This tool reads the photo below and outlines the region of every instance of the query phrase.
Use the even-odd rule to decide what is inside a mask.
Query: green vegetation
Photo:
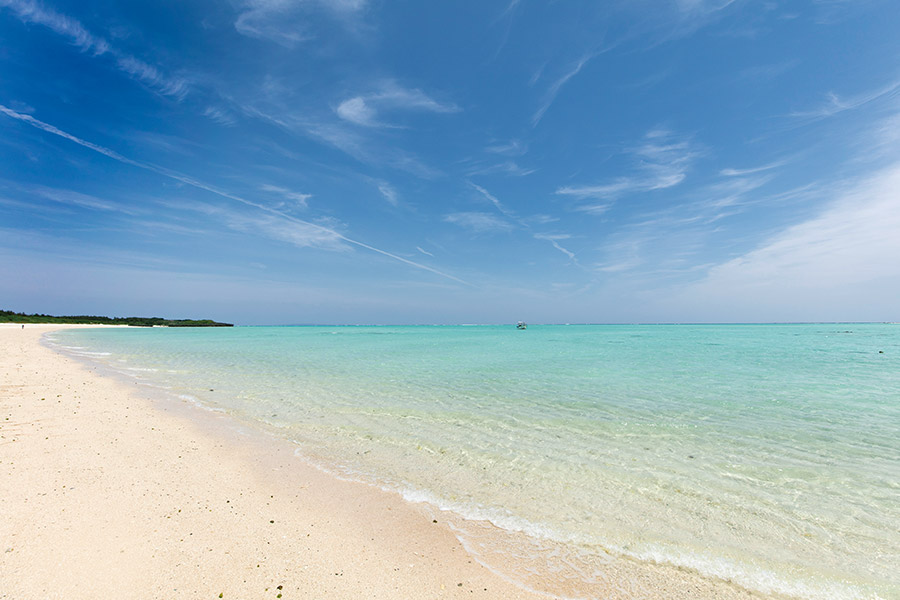
[[[232,327],[232,324],[222,323],[207,319],[199,320],[183,319],[177,320],[165,319],[157,317],[117,317],[113,318],[101,316],[54,316],[42,314],[30,314],[18,313],[10,311],[0,310],[0,322],[27,323],[91,324],[123,325],[148,327],[153,326],[180,327]]]

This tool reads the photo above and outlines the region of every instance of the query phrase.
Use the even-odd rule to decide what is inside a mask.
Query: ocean
[[[340,476],[366,481],[453,516],[454,529],[472,555],[489,565],[514,555],[520,568],[504,575],[557,596],[575,580],[590,598],[609,583],[604,570],[613,563],[673,565],[766,594],[819,599],[900,599],[900,324],[755,324],[751,325],[534,325],[522,332],[513,326],[382,326],[242,327],[222,329],[71,329],[48,334],[51,345],[165,393],[226,414],[295,442],[298,456]]]

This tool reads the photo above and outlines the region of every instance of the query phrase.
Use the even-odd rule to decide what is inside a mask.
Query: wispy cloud
[[[567,256],[577,264],[577,260],[574,253],[560,245],[559,241],[569,239],[571,235],[564,233],[533,232],[533,225],[544,225],[557,220],[543,215],[538,215],[523,218],[518,216],[504,205],[498,198],[482,187],[470,182],[470,185],[486,199],[505,217],[510,228],[514,228],[513,223],[523,230],[528,231],[534,239],[550,242],[553,247]]]
[[[43,186],[32,186],[27,190],[32,193],[57,203],[95,210],[133,214],[135,211],[121,204],[101,199],[94,196],[65,189],[54,188]]]
[[[859,182],[842,193],[818,215],[783,230],[750,252],[711,268],[704,280],[687,288],[684,293],[685,301],[724,302],[748,312],[788,304],[802,307],[805,318],[878,318],[871,314],[861,315],[859,311],[870,312],[871,308],[895,310],[894,302],[900,292],[900,271],[896,259],[900,254],[900,198],[896,195],[900,185],[900,162]],[[827,304],[833,311],[844,290],[854,289],[848,308],[853,314],[831,312],[824,316],[817,309],[824,294],[833,296]],[[865,290],[865,296],[870,299],[870,308],[859,307],[860,288]]]
[[[125,73],[142,82],[162,94],[182,99],[188,92],[189,84],[186,79],[167,76],[161,73],[158,68],[134,57],[117,52],[115,52],[117,66]]]
[[[444,221],[450,223],[457,225],[470,230],[476,233],[489,233],[506,232],[515,229],[513,225],[507,221],[490,213],[480,212],[459,212],[450,214],[444,216]]]
[[[309,115],[296,115],[286,108],[270,110],[263,110],[254,105],[244,104],[235,104],[248,117],[261,120],[277,126],[290,133],[304,135],[341,151],[363,163],[386,166],[410,173],[424,179],[433,179],[444,175],[441,171],[424,163],[415,156],[395,146],[386,146],[372,142],[363,130],[358,127],[352,127],[340,120],[329,117],[313,117]]]
[[[531,215],[525,218],[524,221],[532,225],[546,225],[552,223],[558,222],[560,220],[559,217],[543,214],[534,214],[536,215]]]
[[[305,120],[298,122],[289,116],[283,117],[273,117],[261,112],[257,112],[258,117],[264,115],[266,119],[282,126],[289,131],[306,133],[316,139],[338,149],[356,159],[362,162],[372,162],[374,158],[366,148],[365,140],[360,134],[341,124],[323,120],[319,121]],[[289,124],[286,119],[292,119]]]
[[[501,14],[501,18],[506,16],[513,11],[514,11],[519,4],[521,0],[511,0],[507,6]]]
[[[482,175],[506,175],[516,177],[523,177],[536,172],[536,169],[522,167],[514,161],[509,160],[504,162],[480,166],[474,166],[465,173],[469,176]]]
[[[13,11],[19,19],[26,23],[34,23],[48,28],[58,35],[68,38],[70,42],[84,52],[88,52],[96,56],[108,55],[113,58],[115,66],[122,72],[146,85],[158,93],[179,99],[183,98],[188,92],[190,85],[189,81],[182,77],[175,77],[163,74],[158,68],[135,57],[117,49],[107,40],[90,32],[78,21],[60,13],[44,7],[34,0],[0,0],[0,7],[6,7]]]
[[[867,158],[874,158],[878,159],[888,156],[896,156],[900,151],[900,111],[871,125],[865,133],[861,140],[856,143],[863,148],[863,155]]]
[[[546,112],[550,107],[565,84],[578,74],[583,68],[595,55],[589,54],[582,57],[577,61],[560,77],[553,82],[547,90],[542,98],[541,105],[531,118],[532,126],[537,126]]]
[[[416,250],[425,255],[432,257],[434,257],[434,254],[425,250],[418,246],[416,246]]]
[[[388,182],[381,180],[376,180],[375,183],[378,190],[387,201],[393,206],[398,206],[399,200],[397,192]]]
[[[299,248],[316,248],[332,251],[347,252],[351,247],[339,230],[344,228],[343,224],[333,219],[323,219],[317,222],[288,218],[284,214],[277,211],[249,211],[243,206],[228,205],[199,201],[186,201],[181,198],[177,201],[160,200],[159,204],[173,211],[203,214],[206,220],[215,219],[223,223],[229,229],[291,244]]]
[[[598,216],[605,214],[612,209],[614,202],[612,201],[607,201],[603,202],[596,202],[585,204],[576,205],[575,210],[579,212],[583,212],[591,215]],[[578,188],[571,188],[572,195],[578,195],[582,190]],[[561,191],[556,192],[565,194],[570,188],[565,188]],[[581,196],[585,198],[589,196]],[[588,191],[586,188],[584,191]]]
[[[560,245],[559,241],[572,238],[567,234],[547,234],[537,233],[532,236],[536,239],[548,241],[553,247],[567,256],[572,260],[576,260],[576,256],[574,253]]]
[[[313,196],[310,194],[298,193],[282,187],[269,184],[265,184],[259,187],[261,190],[279,195],[285,199],[291,201],[292,205],[305,209],[307,208],[307,200]],[[283,206],[278,207],[283,209]]]
[[[113,159],[124,163],[143,168],[141,164],[125,157],[114,151],[81,139],[65,132],[51,125],[38,120],[29,115],[17,112],[5,106],[0,105],[0,112],[10,117],[24,122],[34,127],[44,131],[61,137]]]
[[[493,204],[496,209],[506,217],[514,217],[513,213],[506,208],[498,199],[484,188],[471,182],[470,186],[477,191],[485,198]]]
[[[596,270],[605,273],[619,273],[629,271],[641,266],[642,262],[638,257],[630,257],[625,259],[611,262],[599,263],[595,265]]]
[[[97,55],[103,54],[109,51],[110,47],[107,41],[92,34],[77,21],[54,11],[46,9],[33,0],[0,0],[0,5],[11,9],[24,22],[39,24],[47,27],[59,34],[69,38],[71,42],[84,51],[89,51]]]
[[[543,74],[549,63],[549,61],[545,60],[535,69],[528,81],[529,85],[532,86],[536,85],[538,81],[540,81],[543,76]]]
[[[792,112],[789,116],[804,119],[820,119],[830,117],[846,111],[850,111],[881,99],[894,97],[900,94],[900,79],[897,79],[879,88],[848,97],[843,98],[830,91],[826,96],[826,102],[820,106],[811,110]]]
[[[296,225],[321,231],[327,237],[336,236],[344,242],[359,247],[419,269],[427,271],[462,284],[471,286],[472,284],[454,276],[343,235],[324,226],[297,218],[266,206],[246,199],[187,176],[152,164],[133,160],[114,151],[81,139],[28,115],[20,114],[0,104],[0,113],[28,124],[36,128],[63,138],[115,160],[135,167],[153,172],[168,178],[244,205],[258,209],[271,216],[281,218]]]
[[[237,123],[237,119],[235,115],[229,111],[220,107],[209,106],[204,109],[203,115],[222,125],[231,126]]]
[[[298,44],[316,38],[315,33],[307,26],[311,15],[317,11],[326,13],[351,26],[367,6],[367,0],[245,0],[242,4],[242,11],[238,16],[234,24],[235,30],[243,35],[269,41],[290,48]]]
[[[727,8],[737,3],[737,0],[677,0],[672,5],[674,9],[674,13],[667,11],[660,11],[662,22],[660,27],[664,33],[658,39],[659,43],[669,40],[681,38],[691,35],[700,29],[720,18]]]
[[[670,271],[684,273],[685,268],[695,268],[696,261],[687,257],[700,254],[712,238],[717,238],[726,227],[725,220],[746,211],[749,207],[764,204],[779,206],[791,201],[790,194],[761,194],[756,192],[774,178],[771,174],[758,174],[741,177],[727,177],[693,190],[686,194],[690,201],[665,207],[647,214],[614,232],[604,244],[603,252],[608,259],[595,267],[602,272],[617,273],[635,270],[645,265],[652,265],[658,275],[662,265],[680,264],[679,268],[669,267]],[[718,241],[719,251],[725,251]]]
[[[765,170],[749,170],[740,177],[731,176],[727,179],[703,187],[695,193],[702,199],[686,207],[690,212],[697,213],[708,222],[719,219],[727,214],[722,212],[725,208],[732,212],[736,207],[753,201],[748,199],[749,194],[769,183],[774,177],[770,174],[759,175]]]
[[[235,30],[241,34],[250,37],[267,40],[288,48],[292,48],[301,42],[313,39],[313,34],[307,31],[303,24],[298,22],[291,27],[285,27],[283,22],[279,21],[271,11],[259,9],[250,9],[240,15],[234,23]]]
[[[783,208],[785,204],[796,202],[797,190],[779,193],[766,193],[762,189],[776,177],[775,173],[759,171],[751,174],[723,176],[703,185],[680,193],[678,203],[668,202],[650,211],[642,213],[631,213],[630,222],[622,223],[601,240],[598,248],[603,260],[593,263],[593,269],[602,273],[626,276],[633,282],[640,279],[655,280],[654,286],[658,286],[660,278],[682,277],[698,269],[698,257],[704,257],[714,246],[717,252],[728,252],[727,244],[740,244],[735,240],[748,232],[737,219],[727,220],[755,208],[759,211],[767,206]],[[602,214],[602,208],[597,208],[598,214]]]
[[[342,119],[354,124],[366,127],[389,127],[393,126],[383,121],[382,116],[386,113],[408,111],[438,113],[453,113],[461,110],[455,104],[439,102],[430,97],[420,90],[403,88],[393,81],[384,81],[380,86],[379,91],[369,94],[356,96],[343,101],[335,109],[335,113]]]
[[[788,160],[781,160],[757,167],[745,168],[746,169],[726,168],[721,170],[720,175],[728,177],[740,177],[752,174],[768,171],[779,168],[787,164]]]
[[[485,152],[507,156],[521,156],[527,153],[529,147],[524,142],[515,139],[505,143],[495,143],[490,145],[485,148]]]
[[[676,0],[675,4],[682,13],[688,15],[703,15],[719,11],[734,3],[737,0]]]
[[[617,178],[610,182],[600,184],[562,187],[556,190],[556,194],[575,198],[579,200],[592,199],[602,201],[576,206],[576,210],[596,214],[606,212],[617,198],[634,193],[670,188],[679,184],[684,180],[693,161],[701,152],[689,139],[680,139],[667,130],[652,130],[646,134],[641,143],[627,152],[637,164],[636,175]]]
[[[334,225],[324,226],[316,223],[298,222],[284,219],[281,215],[259,214],[254,215],[226,213],[229,217],[229,225],[234,229],[247,232],[259,234],[265,237],[289,243],[300,248],[318,248],[334,251],[344,251],[349,250],[349,245],[345,243],[346,238],[334,229]]]

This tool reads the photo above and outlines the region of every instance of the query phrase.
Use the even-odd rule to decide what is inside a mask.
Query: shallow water
[[[434,327],[272,327],[221,329],[82,329],[52,333],[53,343],[169,392],[262,424],[299,443],[302,453],[343,474],[367,480],[473,519],[483,519],[522,536],[521,552],[536,560],[552,543],[584,561],[566,559],[556,578],[597,578],[592,566],[616,556],[685,567],[756,590],[808,598],[900,598],[900,326],[883,324],[766,325],[533,326],[522,332],[512,326]],[[469,548],[489,554],[472,532]]]

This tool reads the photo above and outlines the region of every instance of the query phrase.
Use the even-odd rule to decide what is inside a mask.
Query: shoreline
[[[93,372],[93,368],[40,344],[42,334],[66,325],[0,326],[0,368],[5,374],[0,393],[0,435],[0,510],[7,517],[0,527],[1,598],[90,597],[127,591],[142,597],[238,597],[421,598],[547,598],[546,594],[527,590],[503,576],[509,556],[497,556],[500,564],[482,565],[457,536],[452,517],[422,503],[413,503],[367,484],[339,479],[296,457],[297,446],[261,431],[254,431],[229,417],[188,404],[155,400],[148,391]],[[702,598],[763,598],[757,594],[677,568],[619,560],[604,571],[602,587],[591,591],[547,581],[530,582],[561,597],[594,597],[602,588],[605,597]]]

